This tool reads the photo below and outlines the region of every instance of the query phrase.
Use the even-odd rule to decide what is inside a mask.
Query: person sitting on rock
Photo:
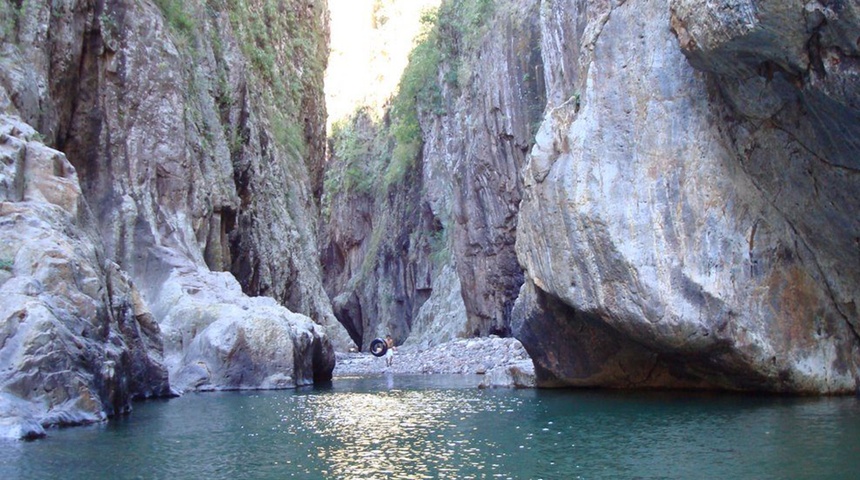
[[[393,339],[389,333],[385,338],[385,341],[387,349],[385,356],[386,366],[391,367],[393,363],[393,359],[394,351],[396,351],[396,347]]]

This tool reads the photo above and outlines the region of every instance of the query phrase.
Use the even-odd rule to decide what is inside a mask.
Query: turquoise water
[[[330,387],[292,391],[191,394],[176,399],[139,403],[130,416],[102,425],[49,431],[48,438],[34,442],[0,442],[0,479],[53,478],[164,478],[273,478],[406,478],[524,478],[562,479],[579,478],[851,479],[860,477],[860,401],[853,397],[816,399],[682,393],[629,393],[584,391],[479,390],[473,377],[422,376],[418,377],[383,376],[371,378],[336,379]]]

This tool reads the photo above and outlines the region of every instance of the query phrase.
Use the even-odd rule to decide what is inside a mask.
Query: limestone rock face
[[[851,2],[788,2],[655,0],[619,2],[554,2],[544,17],[544,37],[565,46],[566,55],[545,53],[545,66],[550,103],[523,175],[524,189],[517,234],[517,252],[527,276],[515,309],[515,333],[534,359],[538,385],[595,385],[615,387],[683,387],[831,393],[854,392],[860,375],[860,341],[857,310],[858,282],[858,141],[860,134],[857,7]],[[574,86],[570,94],[558,90],[565,84]],[[574,21],[557,24],[563,13]]]
[[[18,22],[14,45],[7,45],[9,63],[14,66],[6,83],[16,86],[32,83],[45,86],[45,91],[12,90],[19,99],[14,106],[65,152],[78,171],[85,194],[94,209],[111,255],[136,277],[147,277],[146,257],[152,247],[165,247],[215,271],[231,271],[249,295],[268,295],[328,326],[333,339],[345,347],[348,341],[333,316],[321,284],[315,237],[316,209],[312,195],[322,156],[325,110],[322,100],[321,77],[325,62],[326,14],[324,2],[295,2],[285,6],[289,12],[268,19],[272,33],[263,52],[253,46],[252,28],[267,20],[256,16],[264,2],[251,1],[242,12],[187,5],[165,17],[156,5],[124,1],[98,12],[81,3],[29,2]],[[247,59],[251,52],[276,56],[278,73]],[[296,83],[289,98],[270,83],[275,76]],[[26,111],[26,105],[40,102],[46,106],[38,112]],[[277,29],[285,17],[292,20],[284,29]],[[19,66],[28,63],[38,67],[29,71]]]
[[[442,99],[446,115],[425,115],[422,120],[425,141],[423,167],[430,205],[449,230],[451,238],[451,255],[457,272],[468,319],[467,334],[477,336],[493,334],[510,336],[511,310],[523,280],[514,246],[522,187],[519,174],[546,100],[541,59],[540,2],[505,2],[497,2],[483,14],[482,27],[463,34],[476,36],[470,41],[460,39],[460,57],[442,61],[439,76],[458,80],[442,82]]]
[[[171,375],[203,361],[211,374],[181,382],[182,388],[260,388],[294,386],[330,374],[333,347],[345,349],[352,343],[334,316],[322,285],[316,242],[317,205],[313,194],[320,188],[325,108],[322,99],[322,76],[327,48],[326,2],[284,2],[280,11],[268,10],[264,1],[234,3],[170,2],[176,7],[163,12],[157,2],[56,0],[0,3],[0,109],[33,126],[45,143],[66,154],[62,163],[53,154],[31,157],[27,176],[13,171],[22,167],[12,162],[1,190],[40,212],[61,209],[70,217],[88,215],[91,237],[78,239],[82,253],[101,260],[93,265],[95,283],[137,306],[131,318],[146,322],[156,343],[161,323],[172,334],[182,320],[198,321],[196,298],[209,298],[224,309],[210,308],[206,322],[181,343],[167,341],[164,354]],[[90,338],[112,349],[115,341],[102,326],[96,335],[83,328],[73,329],[66,340]],[[47,236],[69,236],[70,226],[42,219]],[[116,382],[146,381],[116,366]],[[184,306],[186,314],[175,311],[162,294],[176,291],[185,292],[168,300]],[[275,302],[250,300],[249,296],[268,296],[301,316],[277,307]],[[98,418],[121,410],[92,407]],[[223,280],[230,273],[239,283]],[[66,288],[80,284],[79,275]],[[120,268],[101,267],[114,261]],[[100,311],[97,302],[87,310]]]
[[[130,410],[132,399],[170,394],[167,372],[163,365],[160,330],[130,279],[115,263],[107,261],[91,215],[81,195],[76,172],[62,153],[44,146],[30,126],[14,118],[0,114],[0,302],[0,437],[22,438],[45,435],[42,427],[96,422]]]
[[[792,226],[801,242],[809,248],[814,263],[810,266],[845,320],[852,324],[854,331],[860,331],[860,321],[856,304],[860,290],[860,270],[851,267],[852,257],[857,260],[860,197],[855,194],[860,170],[860,31],[860,6],[855,2],[785,2],[773,5],[762,2],[742,2],[732,11],[716,12],[693,1],[672,3],[672,22],[684,53],[694,67],[709,73],[708,78],[717,85],[736,120],[726,125],[732,147],[741,167],[755,185]],[[701,17],[711,11],[707,21]]]
[[[470,336],[469,325],[458,276],[453,267],[446,265],[434,280],[431,286],[433,293],[421,307],[413,322],[410,335],[403,344],[418,349],[424,349],[458,339]]]

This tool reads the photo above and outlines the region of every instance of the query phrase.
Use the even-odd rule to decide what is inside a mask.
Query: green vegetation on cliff
[[[233,36],[249,67],[250,80],[248,92],[259,101],[264,110],[270,136],[289,158],[309,157],[308,136],[302,112],[317,109],[315,104],[323,105],[317,97],[322,88],[328,48],[326,2],[287,2],[276,0],[204,0],[197,2],[184,2],[180,0],[155,0],[180,49],[195,65],[201,57],[209,55],[205,50],[210,47],[218,67],[213,78],[192,78],[194,73],[189,73],[189,91],[193,95],[208,91],[216,93],[221,111],[229,111],[234,102],[234,85],[230,84],[229,60],[230,48],[223,40]],[[249,138],[227,118],[222,118],[230,149],[235,155]],[[108,24],[113,17],[104,13],[102,24]],[[190,112],[193,120],[201,117],[197,112]]]
[[[313,2],[308,5],[271,0],[226,0],[231,24],[241,49],[260,81],[271,88],[266,92],[265,104],[268,104],[272,131],[277,143],[289,147],[294,153],[303,156],[307,153],[303,129],[299,114],[307,102],[307,92],[321,90],[327,52],[327,41],[319,20],[325,17],[324,6],[321,2]],[[211,4],[220,0],[210,0]]]
[[[12,2],[0,2],[0,41],[11,40],[17,25],[18,20],[22,14],[22,11],[26,3],[22,3],[21,6],[16,7]]]
[[[468,65],[486,34],[486,27],[495,9],[495,2],[488,0],[445,0],[437,9],[412,12],[413,27],[420,21],[420,28],[396,89],[381,110],[382,101],[358,106],[350,117],[333,122],[329,135],[329,154],[322,202],[324,224],[332,230],[324,251],[331,252],[327,265],[331,272],[329,278],[336,314],[345,323],[362,321],[349,310],[354,300],[361,304],[361,315],[371,319],[369,324],[355,325],[355,329],[374,329],[381,325],[402,339],[408,335],[408,326],[429,293],[430,282],[445,265],[450,265],[453,237],[449,231],[452,220],[449,212],[434,212],[426,191],[423,153],[427,134],[439,120],[458,107],[451,102],[473,85]],[[401,19],[393,17],[408,0],[379,0],[373,6],[373,31],[366,34],[369,38],[384,37]]]
[[[336,123],[330,132],[332,160],[338,164],[327,171],[326,190],[328,195],[348,194],[356,188],[359,194],[374,191],[381,194],[405,181],[409,172],[420,157],[424,139],[420,120],[422,116],[445,115],[447,111],[443,101],[443,88],[462,88],[468,85],[470,74],[462,58],[477,47],[479,41],[486,32],[487,19],[493,13],[494,0],[452,0],[444,2],[438,9],[426,11],[421,18],[422,30],[409,57],[409,62],[402,75],[398,90],[392,97],[387,116],[372,127],[366,124],[367,112],[361,108],[349,119]],[[365,125],[359,128],[359,121]]]
[[[438,10],[426,12],[421,19],[425,29],[424,33],[410,56],[410,62],[402,77],[399,90],[392,102],[391,115],[392,119],[391,132],[395,140],[395,145],[391,160],[385,172],[384,185],[390,185],[402,181],[409,164],[418,158],[423,141],[419,118],[423,114],[445,115],[446,111],[443,102],[441,78],[448,85],[456,88],[467,85],[469,80],[466,65],[461,59],[465,53],[474,49],[479,38],[485,33],[487,17],[492,13],[493,0],[453,0],[442,4]]]
[[[185,8],[183,0],[155,0],[155,2],[163,12],[165,18],[170,26],[180,32],[187,34],[191,34],[196,28],[196,23],[193,18]]]

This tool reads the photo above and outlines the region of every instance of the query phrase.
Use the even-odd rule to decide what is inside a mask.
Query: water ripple
[[[47,440],[0,445],[0,479],[79,478],[369,479],[642,478],[852,478],[860,468],[860,401],[852,398],[814,399],[701,395],[685,393],[659,394],[485,390],[466,388],[454,378],[385,378],[344,380],[331,388],[276,392],[229,392],[185,396],[171,401],[139,403],[131,417],[91,427],[50,431]]]

